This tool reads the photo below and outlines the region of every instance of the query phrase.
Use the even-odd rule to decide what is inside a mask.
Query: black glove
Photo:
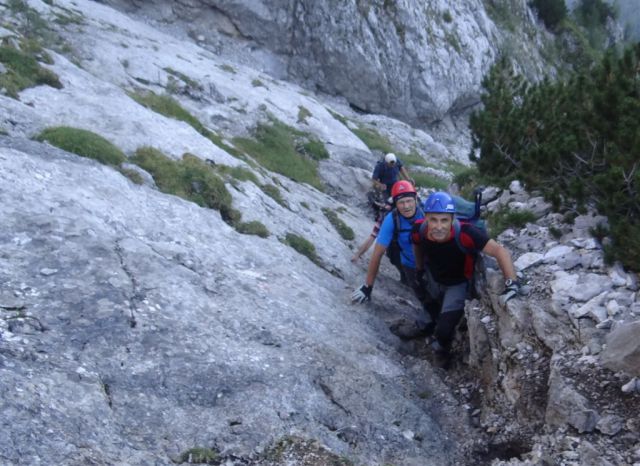
[[[363,303],[371,299],[371,294],[373,286],[368,286],[364,284],[354,291],[352,295],[352,302]]]
[[[505,288],[503,292],[500,296],[500,301],[503,305],[507,302],[512,298],[520,294],[521,294],[521,285],[518,279],[512,280],[514,279],[507,279],[505,282]]]

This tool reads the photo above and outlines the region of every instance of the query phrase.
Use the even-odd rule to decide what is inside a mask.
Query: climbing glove
[[[521,289],[522,285],[518,279],[507,279],[505,282],[505,288],[503,292],[500,296],[500,301],[503,305],[512,298],[522,293]]]
[[[424,300],[426,296],[426,283],[424,275],[424,270],[417,270],[416,273],[413,286],[416,294],[420,301]]]
[[[371,294],[373,286],[368,286],[364,284],[354,291],[352,295],[352,302],[363,303],[371,299]]]

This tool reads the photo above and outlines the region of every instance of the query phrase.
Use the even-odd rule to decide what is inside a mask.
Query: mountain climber
[[[415,264],[410,236],[413,223],[417,220],[423,218],[422,210],[417,206],[417,194],[415,188],[409,181],[401,180],[394,184],[391,193],[395,208],[390,214],[386,215],[382,223],[368,267],[365,283],[353,292],[352,301],[362,303],[371,299],[371,292],[378,272],[382,257],[395,240],[399,245],[401,267],[409,284],[415,281]]]
[[[415,182],[409,175],[401,160],[397,158],[395,154],[391,153],[387,153],[384,158],[384,159],[377,162],[372,175],[373,185],[374,189],[384,191],[386,197],[392,196],[391,192],[392,188],[400,176],[415,186]]]
[[[397,333],[400,337],[409,338],[434,335],[430,346],[442,366],[447,364],[449,357],[449,350],[457,324],[464,314],[465,301],[472,282],[476,255],[481,252],[495,258],[505,278],[505,289],[500,299],[504,303],[519,293],[521,289],[509,251],[487,235],[486,231],[470,223],[464,223],[454,219],[455,205],[453,198],[446,192],[436,192],[427,197],[422,209],[425,213],[424,226],[415,225],[412,234],[412,240],[416,265],[415,284],[419,297],[426,311],[426,320],[421,323],[417,322],[413,329],[409,328]]]

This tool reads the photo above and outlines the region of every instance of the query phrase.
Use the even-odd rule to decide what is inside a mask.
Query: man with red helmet
[[[365,283],[353,292],[352,297],[354,302],[363,303],[371,299],[371,293],[379,268],[382,258],[393,240],[397,241],[400,251],[400,262],[409,283],[415,283],[415,263],[411,241],[411,233],[413,224],[416,220],[424,218],[422,211],[417,204],[417,193],[412,183],[405,180],[394,183],[391,193],[395,207],[393,211],[386,216],[381,226],[368,267]]]

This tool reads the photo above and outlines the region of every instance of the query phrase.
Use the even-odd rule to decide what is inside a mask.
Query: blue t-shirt
[[[374,180],[378,180],[389,187],[395,183],[398,179],[400,170],[403,166],[403,165],[399,158],[394,165],[390,166],[384,161],[377,163],[374,169],[372,177]]]
[[[416,269],[415,260],[412,246],[411,237],[412,225],[416,220],[424,218],[424,215],[419,208],[415,215],[408,219],[397,212],[399,229],[397,237],[401,252],[401,263],[405,266]],[[385,218],[381,226],[376,242],[386,248],[389,246],[392,240],[395,227],[394,222],[394,211],[385,216]]]

